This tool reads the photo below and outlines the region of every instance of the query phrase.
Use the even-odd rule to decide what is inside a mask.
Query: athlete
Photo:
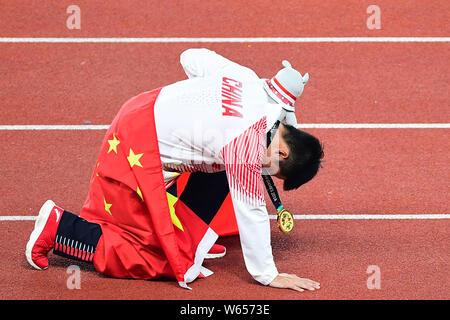
[[[53,249],[53,253],[70,258],[92,262],[99,273],[120,278],[149,279],[168,277],[176,279],[181,287],[188,288],[188,283],[213,273],[201,265],[218,238],[212,222],[219,206],[230,192],[238,228],[245,265],[252,277],[263,285],[300,291],[321,288],[318,282],[292,274],[279,273],[273,258],[270,237],[270,224],[264,196],[263,174],[269,174],[283,180],[284,190],[294,190],[312,179],[318,172],[323,154],[322,146],[317,138],[296,128],[295,104],[309,78],[308,74],[302,75],[285,60],[282,68],[272,79],[261,79],[250,69],[231,61],[208,49],[188,49],[181,54],[180,62],[189,78],[133,97],[122,106],[105,135],[92,176],[88,196],[79,216],[65,210],[49,200],[42,206],[26,248],[26,259],[35,269],[48,269],[48,253]],[[186,187],[173,206],[168,206],[171,198],[170,188],[180,175],[190,173]]]

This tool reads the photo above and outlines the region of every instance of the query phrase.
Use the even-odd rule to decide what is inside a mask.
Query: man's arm
[[[293,274],[279,274],[273,259],[270,235],[270,222],[264,199],[263,183],[261,174],[262,168],[262,157],[266,150],[265,146],[266,140],[266,120],[263,118],[224,147],[222,153],[236,217],[245,264],[248,271],[254,279],[264,285],[269,285],[275,288],[285,288],[299,291],[320,289],[320,283],[308,279],[299,277]]]
[[[261,173],[261,167],[262,157],[265,151],[265,139],[266,119],[262,119],[224,147],[222,151],[222,156],[224,161],[234,209],[239,230],[240,239],[246,267],[255,280],[264,285],[270,284],[277,276],[278,272],[273,259],[270,235],[270,222],[264,199],[264,189]]]

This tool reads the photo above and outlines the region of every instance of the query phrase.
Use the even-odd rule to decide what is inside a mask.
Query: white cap
[[[265,81],[264,88],[271,98],[282,104],[285,109],[289,111],[295,111],[294,104],[297,99],[301,96],[305,85],[309,79],[309,75],[307,72],[303,77],[297,70],[293,69],[291,65],[287,60],[283,60],[281,64],[285,67],[279,71],[274,77]]]

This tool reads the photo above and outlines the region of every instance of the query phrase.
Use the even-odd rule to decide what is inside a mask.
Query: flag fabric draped
[[[186,205],[181,201],[172,202],[169,208],[170,197],[165,190],[153,111],[155,101],[161,89],[143,93],[127,101],[116,116],[104,137],[95,168],[91,178],[88,196],[80,214],[86,220],[100,224],[103,234],[97,247],[94,259],[94,266],[99,272],[113,277],[141,279],[175,278],[182,287],[199,277],[211,274],[202,264],[204,257],[217,239],[218,235]]]
[[[188,205],[190,209],[198,215],[202,213],[205,209],[209,212],[210,219],[209,226],[217,233],[219,237],[238,235],[239,233],[233,205],[230,193],[228,187],[225,194],[222,192],[210,187],[212,185],[216,186],[228,185],[225,174],[208,174],[208,176],[212,176],[210,181],[205,181],[201,184],[197,183],[193,186],[189,185],[189,189],[194,188],[197,193],[199,193],[203,200],[200,205],[188,199],[191,193],[188,189],[188,195],[185,195],[182,199]],[[192,173],[186,172],[179,177],[174,185],[175,190],[174,194],[182,195],[188,182],[192,183],[191,174]],[[216,205],[212,205],[211,202],[216,202]]]

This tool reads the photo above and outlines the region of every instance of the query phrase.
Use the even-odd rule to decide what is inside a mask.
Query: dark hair
[[[282,136],[289,148],[289,156],[285,159],[281,160],[279,164],[280,168],[280,174],[285,178],[283,186],[283,190],[292,190],[298,188],[312,179],[317,173],[321,165],[321,161],[324,156],[323,148],[321,142],[314,136],[289,125],[284,125],[285,130],[282,134]]]

